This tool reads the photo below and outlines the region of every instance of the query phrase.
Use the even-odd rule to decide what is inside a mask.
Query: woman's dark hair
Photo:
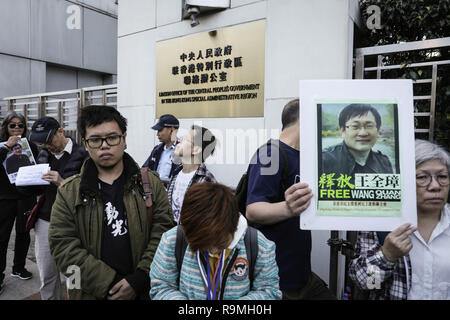
[[[237,228],[240,214],[234,194],[230,188],[221,184],[217,183],[204,182],[195,184],[186,191],[180,215],[180,223],[182,227],[187,241],[192,251],[203,250],[214,248],[221,250],[226,249],[230,242]]]
[[[103,105],[92,105],[81,108],[81,112],[77,122],[77,127],[81,137],[85,139],[86,132],[86,128],[96,126],[106,122],[116,121],[118,125],[121,130],[122,134],[126,132],[127,125],[127,121],[114,107]]]
[[[203,163],[209,156],[213,154],[215,149],[216,143],[216,139],[215,137],[209,129],[196,125],[192,125],[191,130],[194,130],[193,142],[194,146],[201,146],[202,151],[202,155],[201,162]]]
[[[353,118],[362,116],[368,114],[370,111],[374,115],[377,129],[381,128],[381,117],[378,111],[374,107],[369,104],[350,104],[341,111],[339,115],[339,127],[345,130],[346,122]]]
[[[23,138],[24,137],[26,137],[27,129],[26,119],[25,116],[20,113],[14,112],[16,111],[12,111],[7,114],[2,123],[0,126],[0,141],[4,141],[8,140],[10,136],[8,130],[8,126],[11,121],[13,118],[17,118],[21,121],[24,126]]]

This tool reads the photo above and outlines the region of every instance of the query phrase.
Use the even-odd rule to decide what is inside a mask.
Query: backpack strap
[[[178,273],[178,279],[177,281],[179,285],[180,277],[180,273],[186,249],[187,249],[187,242],[182,228],[179,224],[177,227],[176,241],[175,246],[175,251],[176,261]]]
[[[249,265],[249,272],[250,288],[254,287],[253,286],[254,274],[254,269],[256,262],[258,254],[258,234],[256,229],[250,226],[249,225],[246,233],[244,237],[244,241],[247,254],[247,257]]]
[[[152,191],[150,185],[148,174],[148,169],[149,168],[145,167],[140,169],[145,197],[145,202],[147,209],[147,213],[148,225],[150,231],[152,227],[152,204],[153,206],[152,197]]]

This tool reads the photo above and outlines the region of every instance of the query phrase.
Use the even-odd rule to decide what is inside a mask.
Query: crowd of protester
[[[15,221],[16,235],[12,276],[25,280],[34,276],[24,267],[30,242],[29,228],[34,228],[36,236],[36,257],[41,285],[40,293],[43,300],[63,300],[60,272],[72,280],[74,267],[80,280],[67,286],[69,299],[106,299],[111,300],[154,299],[226,300],[235,299],[335,300],[337,296],[311,268],[312,231],[299,229],[299,217],[311,203],[313,192],[300,178],[299,99],[294,99],[285,105],[281,117],[282,130],[278,139],[272,139],[256,150],[247,171],[248,185],[244,210],[240,210],[234,191],[219,182],[208,169],[205,160],[214,153],[218,141],[209,129],[194,124],[180,140],[177,136],[179,121],[172,115],[162,115],[154,128],[161,143],[154,148],[142,167],[126,152],[127,120],[113,107],[97,105],[83,108],[78,119],[78,132],[83,142],[79,145],[65,134],[59,122],[49,116],[35,121],[28,136],[25,116],[14,112],[7,115],[0,127],[0,162],[4,161],[23,137],[27,137],[36,162],[50,164],[50,170],[41,178],[50,184],[43,186],[17,187],[9,182],[7,169],[0,167],[0,294],[5,288],[6,254],[11,231]],[[445,149],[429,141],[415,140],[417,225],[404,224],[383,235],[378,232],[358,232],[354,257],[349,263],[348,274],[354,285],[364,293],[366,299],[444,299],[450,300],[450,210],[448,206],[450,157]],[[376,140],[380,127],[374,109],[350,104],[341,126],[343,142],[328,151],[329,166],[339,164],[336,159],[345,156],[352,161],[345,164],[350,174],[377,167],[393,172],[386,156],[372,152],[370,143],[358,146],[358,137],[364,137],[365,141]],[[270,174],[261,174],[275,165],[276,170]],[[26,219],[30,211],[34,219]]]

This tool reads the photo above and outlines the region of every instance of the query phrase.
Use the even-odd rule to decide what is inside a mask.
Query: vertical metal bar
[[[29,126],[29,122],[28,119],[29,121],[28,112],[28,106],[30,106],[26,103],[25,102],[23,111],[23,115],[25,118],[25,122],[26,120],[27,127]],[[27,128],[27,130],[30,130],[31,128]]]
[[[103,105],[107,105],[107,100],[106,89],[102,89]]]
[[[355,79],[363,79],[364,77],[364,55],[357,55],[355,61]]]
[[[8,112],[13,111],[14,109],[14,104],[16,100],[12,99],[9,99],[8,102]]]
[[[77,122],[79,117],[80,116],[81,108],[84,107],[85,97],[85,91],[82,89],[77,92],[78,101],[77,106]],[[81,136],[78,130],[78,128],[76,128],[75,131],[76,132],[75,135],[76,142],[79,144],[81,144]]]
[[[78,97],[78,110],[77,114],[79,114],[79,112],[85,105],[85,93],[84,89],[82,89],[77,93]]]
[[[431,96],[430,113],[430,117],[429,122],[430,120],[429,129],[429,140],[433,142],[434,134],[435,111],[436,99],[437,78],[437,69],[438,65],[437,64],[433,64],[432,69],[432,77]]]
[[[60,100],[57,105],[57,119],[60,124],[60,125],[64,130],[64,126],[62,120],[62,112],[61,114],[62,103]]]
[[[45,112],[42,110],[44,109],[43,104],[43,100],[42,96],[38,96],[37,101],[38,101],[37,106],[37,117],[38,119],[42,117]]]
[[[377,58],[377,79],[381,79],[381,69],[382,65],[383,57],[382,55],[378,55]]]
[[[329,241],[330,249],[330,258],[329,281],[329,287],[332,293],[336,295],[337,297],[337,287],[338,265],[338,258],[339,248],[336,244],[339,239],[339,232],[337,231],[331,231],[331,237]]]

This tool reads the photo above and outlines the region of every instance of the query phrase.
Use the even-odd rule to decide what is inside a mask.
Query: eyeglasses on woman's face
[[[12,122],[10,123],[8,124],[10,125],[8,125],[10,129],[13,129],[17,127],[21,129],[25,128],[24,127],[24,124],[20,123],[16,123]]]
[[[448,173],[443,173],[433,174],[421,173],[417,175],[416,176],[416,182],[417,186],[422,187],[428,187],[431,183],[433,178],[437,181],[440,186],[444,187],[449,185],[449,181],[450,181]]]

